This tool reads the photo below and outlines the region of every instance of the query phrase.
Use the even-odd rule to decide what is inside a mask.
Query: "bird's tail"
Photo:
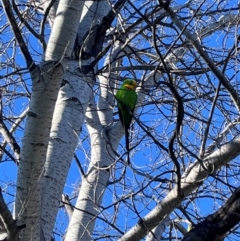
[[[126,145],[127,157],[127,164],[130,165],[130,155],[129,140],[129,129],[127,128],[125,128],[125,141]]]

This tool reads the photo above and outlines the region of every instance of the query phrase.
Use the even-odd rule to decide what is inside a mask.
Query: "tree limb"
[[[182,241],[193,241],[191,240],[200,241],[219,241],[223,240],[226,234],[236,225],[240,222],[240,188],[237,188],[232,195],[222,207],[214,213],[206,217],[205,220],[195,225],[193,229],[184,237]]]

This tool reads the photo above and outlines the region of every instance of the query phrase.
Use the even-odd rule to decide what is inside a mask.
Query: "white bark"
[[[99,1],[95,1],[91,0],[93,1],[86,1],[84,6],[80,20],[80,25],[78,31],[78,40],[81,45],[83,44],[81,43],[87,44],[87,41],[89,41],[88,37],[86,37],[86,33],[89,31],[93,31],[94,27],[97,25],[101,24],[102,20],[111,9],[111,7],[109,3],[109,1],[105,0]]]
[[[96,218],[98,214],[98,208],[101,203],[104,192],[106,188],[109,177],[109,172],[115,156],[112,152],[111,148],[116,149],[123,133],[121,127],[119,137],[113,140],[108,136],[108,131],[112,122],[114,98],[113,95],[114,83],[109,76],[99,76],[101,92],[99,99],[99,105],[97,109],[93,95],[86,115],[91,143],[91,160],[86,177],[83,178],[80,191],[71,220],[70,221],[66,236],[64,241],[90,240],[93,231]],[[119,51],[119,47],[117,47],[114,52],[113,59]],[[111,61],[108,57],[106,61]]]
[[[26,224],[28,228],[22,230],[22,240],[32,240],[28,234],[32,235],[32,231],[28,229],[30,227],[36,227],[38,224],[34,221],[40,209],[39,201],[40,199],[40,181],[42,172],[48,143],[49,130],[51,125],[52,114],[54,109],[55,102],[60,83],[51,81],[51,78],[57,80],[61,79],[62,73],[62,66],[55,67],[55,62],[50,62],[41,68],[37,68],[33,74],[32,73],[33,84],[31,100],[25,129],[21,153],[21,157],[18,174],[16,199],[15,206],[15,217],[17,217],[19,221]],[[38,231],[38,236],[40,235]]]
[[[166,227],[170,225],[171,221],[171,219],[167,216],[164,220],[151,231],[149,232],[147,236],[146,241],[161,241],[162,239],[163,232],[165,231]]]
[[[57,60],[60,62],[65,57],[71,57],[72,49],[74,44],[79,22],[80,17],[85,1],[73,0],[60,0],[57,11],[50,37],[48,43],[46,52],[44,58],[45,61],[50,60]]]
[[[42,201],[42,210],[41,227],[44,233],[45,240],[50,240],[55,221],[56,216],[61,198],[61,196],[68,172],[74,152],[78,142],[82,124],[85,118],[85,114],[92,92],[92,88],[94,83],[92,74],[79,77],[78,64],[76,61],[71,63],[66,72],[65,78],[67,82],[60,90],[56,104],[52,124],[45,165],[44,170]]]
[[[55,108],[47,154],[43,182],[42,209],[42,220],[41,225],[46,240],[50,239],[54,225],[62,192],[73,155],[78,142],[78,139],[88,103],[92,94],[92,89],[95,79],[92,72],[87,75],[81,74],[78,61],[73,61],[69,63],[69,68],[64,78],[65,84],[60,90]],[[92,1],[85,2],[80,21],[78,39],[84,38],[88,31],[96,24],[100,23],[104,14],[110,10],[109,2],[103,1],[100,3]],[[83,66],[87,66],[91,63],[92,59],[80,61],[80,68]]]
[[[99,124],[98,119],[95,119],[96,115],[93,115],[94,119],[90,122],[94,125],[88,127],[91,137],[91,161],[88,172],[85,178],[83,178],[81,185],[80,193],[78,197],[74,212],[73,213],[66,236],[65,241],[91,240],[91,236],[93,231],[96,218],[98,214],[98,208],[100,203],[101,205],[102,196],[106,187],[109,177],[109,169],[113,160],[109,155],[107,148],[106,137],[104,129],[102,127],[99,131]]]
[[[18,175],[15,208],[15,215],[21,223],[26,223],[26,228],[21,231],[21,240],[32,240],[37,241],[44,237],[40,225],[41,178],[43,173],[43,167],[46,159],[46,155],[53,112],[59,88],[64,72],[64,65],[61,64],[61,58],[67,55],[69,57],[71,53],[77,27],[80,17],[81,1],[75,0],[68,1],[62,0],[59,4],[57,23],[53,26],[48,47],[44,59],[49,61],[43,63],[40,67],[36,67],[32,73],[33,86],[28,116],[22,145],[21,158]],[[66,31],[68,35],[66,40]]]

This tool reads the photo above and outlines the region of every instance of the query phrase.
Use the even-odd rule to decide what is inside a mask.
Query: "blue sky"
[[[137,146],[133,152],[134,156],[131,157],[131,161],[136,169],[144,173],[148,172],[152,175],[157,175],[161,178],[171,179],[173,173],[168,171],[173,169],[175,165],[167,159],[167,155],[160,150],[135,122],[134,128],[138,133],[134,142]],[[172,104],[158,104],[157,106],[154,104],[139,108],[138,114],[141,122],[152,128],[150,132],[155,133],[162,145],[168,146],[169,137],[175,127],[175,124],[167,125],[164,118],[170,118],[173,122],[175,118],[172,114]],[[22,97],[26,92],[26,87],[31,92],[31,81],[28,74],[24,70],[21,76],[15,76],[11,79],[4,79],[10,84],[3,101],[3,110],[6,116],[16,116],[23,112],[29,102],[29,97]],[[127,194],[131,187],[134,191],[138,190],[140,185],[147,185],[148,180],[142,175],[137,175],[132,169],[127,169],[126,177],[118,184],[109,186],[103,199],[103,207],[106,207],[114,201],[118,200],[123,194]],[[163,198],[171,187],[170,182],[163,183],[153,182],[143,192],[139,192],[133,200],[142,218],[145,215],[156,205],[156,201]],[[17,171],[17,166],[6,158],[0,165],[0,182],[4,195],[6,201],[11,209],[13,204]],[[200,215],[203,217],[209,214],[220,206],[222,202],[214,191],[209,190],[209,196],[215,195],[216,199],[204,196],[197,199],[196,202],[190,204],[190,212],[194,215]],[[123,231],[129,228],[137,222],[139,218],[131,208],[131,201],[128,199],[126,203],[122,202],[119,207],[120,214],[116,221]],[[229,117],[220,109],[216,109],[213,117],[214,123],[211,127],[211,133],[213,138],[217,135],[219,130],[223,129],[227,118],[232,119],[237,116],[236,110],[229,105],[224,103],[222,108],[234,110]],[[230,35],[226,37],[225,32],[223,31],[212,35],[205,39],[204,43],[209,48],[217,49],[221,50],[222,43],[228,47],[233,46],[235,39]],[[73,160],[64,190],[65,194],[71,195],[78,186],[81,180],[80,173],[75,162]],[[184,126],[184,132],[189,134],[188,139],[189,145],[194,144],[199,146],[202,140],[199,138],[200,134],[204,129],[202,123],[197,123]],[[31,51],[36,62],[40,61],[42,50],[38,42],[29,34],[25,36],[31,41]],[[62,208],[60,209],[56,227],[63,233],[67,225],[67,216]],[[89,149],[89,140],[85,140],[79,147],[77,151],[78,158],[82,161],[86,171],[86,158],[83,148]],[[207,120],[211,103],[211,99],[208,103],[200,100],[196,102],[196,108],[202,109],[202,116]],[[25,62],[18,48],[14,56],[14,63],[10,63],[16,68],[26,68]],[[153,90],[150,100],[156,101],[164,97],[165,87],[161,86],[159,90]],[[9,57],[13,55],[13,50],[10,46],[7,51],[1,53],[1,62],[4,63]],[[11,37],[11,31],[9,28],[2,34],[3,46],[7,46],[7,43]],[[202,86],[206,84],[206,78],[197,78],[192,77],[188,80],[194,87],[195,81],[202,82]],[[21,140],[24,130],[24,124],[22,128],[18,128],[15,135],[21,145]],[[101,214],[105,217],[113,213],[115,207],[110,207]],[[227,75],[232,76],[234,72],[239,66],[237,62],[237,67],[232,64],[232,68],[227,70]],[[189,114],[195,115],[197,110],[188,108],[188,101],[184,104]],[[2,68],[0,74],[2,75],[10,72],[14,69],[8,66],[8,68]],[[208,75],[212,83],[215,87],[219,81],[211,74]],[[101,232],[104,225],[101,221],[98,221],[95,230]],[[203,183],[207,189],[215,180],[210,178]],[[125,151],[123,137],[119,151],[122,155]],[[171,44],[172,35],[161,40],[164,42]],[[191,157],[184,157],[182,163],[195,160]],[[190,123],[192,116],[185,114],[185,121]],[[230,178],[232,185],[238,185],[238,181],[234,178]],[[238,74],[233,78],[232,82],[238,84]],[[7,101],[14,94],[16,99],[11,103]],[[115,179],[121,175],[121,168],[115,174]],[[142,72],[136,70],[136,76],[140,79]],[[85,128],[80,140],[87,135]],[[5,120],[5,124],[9,127],[13,124]],[[121,72],[122,76],[129,75],[129,72]],[[142,37],[139,37],[139,45],[143,43]],[[128,65],[129,63],[126,58],[123,65]],[[228,141],[233,137],[235,133],[229,135]],[[218,61],[222,60],[220,56],[215,56]],[[234,1],[229,1],[229,5],[235,3]],[[183,89],[188,87],[185,85],[181,85]],[[211,139],[207,139],[207,144],[211,142]],[[55,240],[60,240],[57,234]],[[179,69],[184,65],[178,64]],[[123,184],[127,185],[128,188],[124,188]],[[185,56],[190,60],[189,54]],[[146,45],[144,47],[149,47],[150,43]],[[140,144],[137,142],[143,138]],[[220,183],[218,184],[222,189],[222,184]],[[177,217],[173,213],[172,218]],[[137,62],[132,59],[132,63]],[[117,120],[117,115],[113,117]],[[22,77],[24,82],[20,81]],[[119,162],[118,167],[122,165]],[[181,215],[179,211],[176,214]],[[146,57],[144,60],[149,61]],[[223,189],[227,189],[224,185]],[[116,191],[114,195],[112,191]],[[111,229],[110,233],[114,233]],[[207,17],[203,19],[206,21]],[[239,31],[235,33],[238,35]]]

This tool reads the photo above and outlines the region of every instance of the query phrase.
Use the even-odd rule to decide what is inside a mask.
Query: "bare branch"
[[[5,239],[3,240],[10,241],[17,241],[18,239],[17,235],[20,230],[20,229],[25,228],[25,225],[18,227],[15,220],[13,218],[7,206],[4,201],[2,194],[2,190],[0,187],[0,216],[1,220],[0,225],[3,224],[5,229],[6,235]]]
[[[10,3],[9,0],[2,0],[3,6],[4,6],[4,10],[8,18],[15,36],[18,42],[20,48],[25,58],[27,65],[28,69],[31,70],[35,66],[32,58],[26,45],[23,37],[21,33],[15,18],[13,12],[12,13],[12,8]]]
[[[238,94],[231,84],[230,85],[230,81],[227,78],[216,66],[208,55],[206,51],[204,51],[204,50],[198,41],[198,38],[196,34],[192,33],[183,25],[174,12],[170,7],[166,7],[165,10],[167,11],[171,18],[174,23],[179,28],[189,41],[196,49],[200,55],[204,60],[210,69],[216,76],[222,84],[228,91],[231,97],[235,104],[236,108],[240,111],[240,99]]]

